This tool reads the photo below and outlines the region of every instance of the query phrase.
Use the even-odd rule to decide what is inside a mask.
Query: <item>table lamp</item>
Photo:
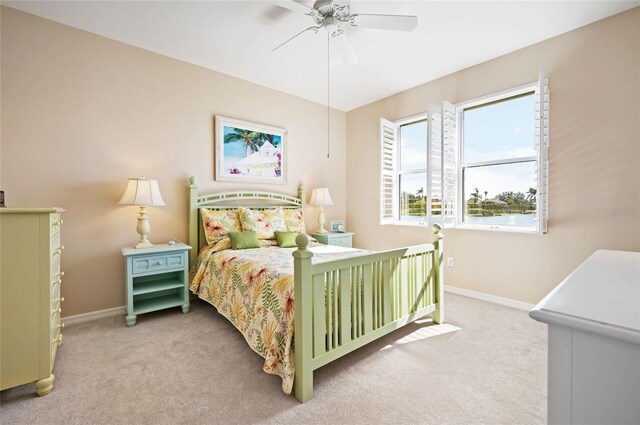
[[[320,212],[318,217],[318,221],[319,227],[318,233],[326,233],[327,231],[324,227],[325,220],[324,207],[326,205],[333,205],[333,204],[328,188],[316,188],[312,190],[310,201],[310,205],[320,206]]]
[[[129,178],[126,191],[118,203],[124,205],[135,205],[139,206],[139,211],[137,227],[140,238],[135,248],[149,248],[153,246],[147,238],[147,234],[151,231],[146,212],[146,206],[164,206],[165,204],[160,193],[157,180],[155,179],[149,179],[143,178]]]

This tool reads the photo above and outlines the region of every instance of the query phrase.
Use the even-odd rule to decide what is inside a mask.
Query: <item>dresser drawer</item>
[[[177,253],[173,254],[134,258],[132,262],[132,274],[135,275],[155,271],[175,269],[184,267],[186,256],[182,253]]]
[[[51,252],[56,252],[57,249],[61,247],[60,236],[60,232],[58,232],[54,234],[51,234],[50,242]]]
[[[55,235],[59,233],[60,231],[61,226],[63,222],[61,218],[60,213],[53,213],[51,214],[50,215],[50,229],[51,235]]]
[[[61,290],[60,283],[58,283],[54,282],[51,289],[51,296],[50,300],[51,308],[52,312],[57,310],[57,309],[62,307],[62,303],[63,301],[61,295]]]
[[[53,285],[53,282],[58,280],[61,276],[60,263],[60,255],[51,255],[50,262],[50,275],[51,273],[50,281]]]

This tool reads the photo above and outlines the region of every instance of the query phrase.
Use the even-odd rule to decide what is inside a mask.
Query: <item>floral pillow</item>
[[[205,235],[208,245],[213,244],[227,237],[228,232],[242,232],[237,210],[223,210],[219,211],[200,208]]]
[[[269,209],[261,211],[256,211],[240,207],[238,210],[238,215],[243,231],[254,231],[257,233],[258,239],[275,239],[274,231],[286,231],[287,229],[285,223],[283,209],[281,208]]]
[[[284,217],[285,223],[287,230],[291,232],[302,233],[306,233],[304,218],[302,208],[298,209],[288,209],[284,210]]]

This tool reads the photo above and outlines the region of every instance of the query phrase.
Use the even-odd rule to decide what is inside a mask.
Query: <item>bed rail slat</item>
[[[355,276],[355,267],[354,269],[340,269],[340,311],[339,315],[340,325],[340,345],[343,345],[351,341],[351,317],[350,313],[351,283],[351,278],[352,270]],[[353,280],[357,282],[357,277]]]
[[[323,274],[326,276],[325,282],[326,288],[325,306],[326,310],[326,341],[327,339],[326,348],[329,352],[333,347],[333,335],[332,312],[332,293],[333,291],[331,279],[331,272]]]
[[[373,292],[371,274],[371,264],[367,264],[363,266],[363,280],[362,282],[363,288],[362,292],[364,301],[364,334],[370,333],[373,329],[373,314],[374,312],[372,303],[373,301]]]
[[[331,271],[331,290],[333,293],[333,300],[331,301],[333,312],[333,348],[337,348],[339,340],[338,339],[338,321],[340,320],[338,316],[338,270]]]
[[[382,296],[383,310],[383,326],[391,322],[391,299],[390,284],[392,275],[391,270],[391,260],[386,260],[382,262],[382,280],[383,292]]]
[[[325,313],[325,309],[324,302],[322,308],[319,307],[317,303],[314,303],[313,310],[314,337],[313,342],[313,346],[314,358],[327,352],[325,336],[327,331]],[[313,277],[313,295],[315,300],[323,299],[326,297],[325,278],[325,274],[315,274]]]

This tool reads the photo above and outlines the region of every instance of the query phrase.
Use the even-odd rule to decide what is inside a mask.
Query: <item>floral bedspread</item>
[[[204,247],[199,254],[198,259],[192,270],[190,289],[202,299],[216,307],[218,312],[230,320],[244,336],[251,348],[265,359],[263,370],[268,373],[279,375],[282,379],[282,388],[285,393],[291,393],[294,377],[294,356],[293,345],[294,323],[294,306],[293,251],[297,248],[280,248],[276,246],[265,246],[261,248],[238,250],[227,249],[227,244],[222,241],[215,245]],[[331,246],[312,243],[308,248],[315,254],[311,261],[315,263],[362,254],[361,250]]]

